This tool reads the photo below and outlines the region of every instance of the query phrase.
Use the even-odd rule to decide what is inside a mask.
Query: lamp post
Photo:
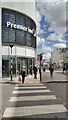
[[[13,45],[9,45],[11,49],[11,68],[10,66],[11,70],[10,68],[11,72],[10,70],[11,78],[11,82],[12,80],[12,49]]]

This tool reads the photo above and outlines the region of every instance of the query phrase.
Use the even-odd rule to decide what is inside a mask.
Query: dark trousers
[[[22,77],[22,83],[24,83],[25,77]]]
[[[37,79],[37,73],[34,73],[34,79]]]
[[[53,72],[50,72],[50,75],[52,79],[53,77]]]

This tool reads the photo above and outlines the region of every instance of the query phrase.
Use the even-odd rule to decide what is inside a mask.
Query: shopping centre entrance
[[[30,74],[29,73],[29,69],[31,64],[33,69],[34,63],[34,58],[30,58],[18,57],[13,56],[12,59],[12,70],[13,76],[15,76],[19,75],[21,70],[22,70],[23,67],[25,67],[26,75]],[[3,55],[2,58],[2,76],[5,77],[9,77],[10,76],[11,64],[11,57],[9,56]]]

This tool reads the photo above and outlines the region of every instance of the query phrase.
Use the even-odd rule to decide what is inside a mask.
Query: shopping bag
[[[22,76],[20,74],[18,80],[21,81],[22,80]]]

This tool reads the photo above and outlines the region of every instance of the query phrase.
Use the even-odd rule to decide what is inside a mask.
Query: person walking
[[[65,71],[65,64],[63,64],[63,74]]]
[[[36,64],[33,69],[34,73],[34,79],[37,79],[37,69]]]
[[[30,72],[30,75],[32,75],[32,66],[30,64],[30,70],[29,68]]]
[[[25,77],[26,74],[25,69],[22,69],[20,74],[22,77],[22,83],[24,83]]]
[[[49,69],[51,78],[53,78],[53,75],[54,69],[52,64],[50,64]]]

